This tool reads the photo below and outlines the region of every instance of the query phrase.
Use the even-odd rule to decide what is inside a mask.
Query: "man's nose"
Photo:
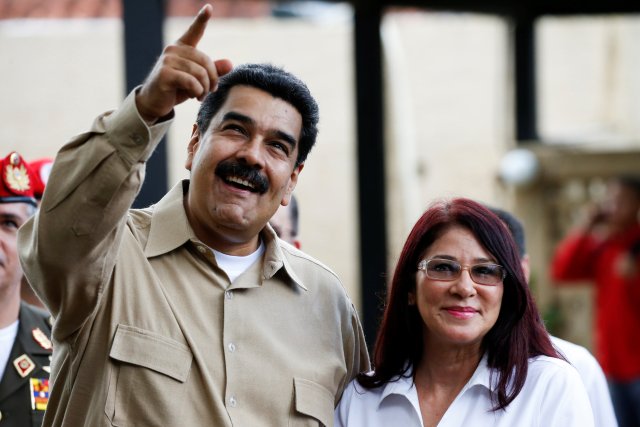
[[[253,138],[246,141],[238,151],[238,157],[243,160],[249,165],[254,167],[261,168],[264,166],[264,160],[262,148],[262,141],[258,138]]]

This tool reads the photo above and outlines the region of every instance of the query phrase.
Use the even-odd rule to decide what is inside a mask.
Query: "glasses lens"
[[[441,259],[432,259],[427,262],[427,270],[426,268],[427,276],[430,278],[438,280],[453,280],[460,275],[461,269],[460,264],[454,261]]]
[[[496,285],[502,282],[504,278],[504,269],[502,266],[495,264],[479,264],[471,267],[470,272],[473,280],[481,284],[492,285]]]

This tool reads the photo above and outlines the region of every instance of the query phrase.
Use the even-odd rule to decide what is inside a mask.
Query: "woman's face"
[[[440,259],[457,261],[463,268],[459,277],[451,281],[431,280],[423,269],[416,272],[416,289],[409,296],[409,304],[416,304],[424,324],[423,333],[426,345],[478,346],[483,338],[496,322],[499,314],[503,292],[502,282],[494,286],[478,284],[471,279],[469,270],[464,268],[483,263],[496,263],[495,258],[484,248],[470,231],[460,226],[454,226],[443,233],[423,254],[422,259]]]

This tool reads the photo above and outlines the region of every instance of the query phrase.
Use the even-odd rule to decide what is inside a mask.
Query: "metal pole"
[[[151,70],[153,65],[163,50],[163,26],[165,14],[165,0],[122,0],[123,12],[126,77],[126,92],[130,93],[136,86],[140,85]],[[168,188],[167,141],[165,136],[147,163],[145,181],[133,205],[137,208],[146,207],[158,201],[166,193]]]
[[[387,240],[386,235],[386,197],[384,151],[384,135],[382,53],[380,34],[381,14],[381,7],[373,5],[369,2],[363,2],[355,6],[355,54],[357,121],[358,188],[359,192],[360,257],[362,292],[362,322],[368,345],[373,347],[381,313],[380,309],[384,299],[386,287]]]

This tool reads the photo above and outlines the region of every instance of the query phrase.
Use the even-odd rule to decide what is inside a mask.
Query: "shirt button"
[[[229,351],[233,353],[235,351],[236,347],[233,343],[229,343],[228,346]]]
[[[228,301],[229,300],[233,299],[233,292],[231,291],[225,291],[225,297]]]
[[[205,247],[201,246],[197,246],[198,251],[201,253],[205,253],[206,251]]]
[[[231,396],[229,399],[229,405],[232,407],[236,407],[237,403],[235,396]]]

